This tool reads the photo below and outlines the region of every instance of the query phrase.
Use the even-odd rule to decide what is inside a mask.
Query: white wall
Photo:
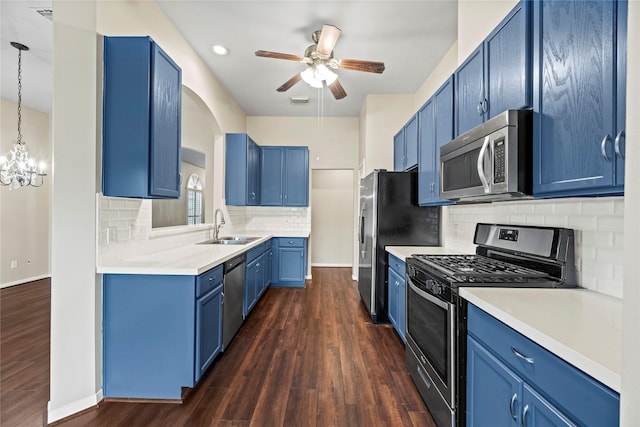
[[[50,115],[22,105],[22,120],[21,127],[23,138],[30,155],[37,160],[47,162],[47,175],[41,188],[28,187],[11,190],[7,187],[0,185],[0,269],[0,288],[39,279],[50,275],[49,245],[50,229],[51,155],[50,150],[51,140]],[[17,104],[3,98],[0,101],[0,155],[7,155],[17,137]],[[17,268],[10,268],[12,259],[17,261]]]
[[[458,42],[456,41],[437,65],[429,76],[415,94],[414,101],[414,111],[419,110],[422,106],[435,92],[452,74],[457,67],[458,63]]]
[[[631,0],[628,4],[628,20],[627,81],[626,138],[629,143],[626,146],[625,191],[625,212],[624,275],[622,371],[621,416],[621,427],[632,427],[640,425],[640,365],[637,358],[640,353],[640,224],[638,220],[640,216],[640,170],[637,166],[640,162],[640,148],[637,142],[640,141],[640,98],[636,95],[640,94],[640,82],[637,77],[640,73],[640,4],[639,0]]]
[[[96,260],[96,193],[99,189],[99,161],[91,162],[99,156],[99,104],[98,87],[100,67],[96,32],[108,35],[150,35],[182,67],[184,84],[198,94],[216,119],[221,132],[245,132],[246,115],[229,95],[154,2],[144,1],[119,2],[87,0],[80,2],[54,0],[53,7],[56,11],[54,20],[53,181],[52,228],[51,374],[48,421],[52,422],[94,405],[101,397],[102,362],[101,357],[101,277],[95,273]],[[77,159],[89,160],[78,165]]]

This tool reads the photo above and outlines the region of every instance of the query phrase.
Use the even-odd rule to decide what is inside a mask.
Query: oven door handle
[[[414,285],[410,279],[409,280],[410,288],[420,296],[424,298],[443,309],[449,311],[449,304],[426,292],[420,289]]]

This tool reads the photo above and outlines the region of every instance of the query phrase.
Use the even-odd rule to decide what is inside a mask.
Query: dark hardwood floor
[[[304,289],[270,288],[248,318],[227,350],[214,364],[183,404],[153,403],[104,402],[97,408],[55,425],[64,427],[87,426],[399,426],[436,426],[406,372],[404,361],[404,346],[391,326],[372,324],[360,299],[349,268],[313,268],[313,278]],[[29,328],[29,344],[5,336],[3,324],[2,347],[5,351],[14,347],[27,349],[33,364],[47,365],[38,379],[25,366],[19,374],[17,368],[6,367],[2,358],[3,390],[6,373],[40,385],[44,380],[47,385],[22,405],[17,394],[6,406],[3,402],[0,426],[35,426],[39,415],[41,421],[48,397],[49,289],[35,308],[43,312],[35,323],[47,323],[39,329]],[[21,309],[21,304],[5,304],[6,295],[3,290],[3,310]],[[8,378],[5,383],[20,390],[17,380]],[[8,335],[18,335],[7,326]],[[35,310],[26,310],[18,319]],[[31,385],[23,388],[37,388]]]

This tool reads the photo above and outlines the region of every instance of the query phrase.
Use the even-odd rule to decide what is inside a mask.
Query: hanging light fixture
[[[18,96],[17,119],[17,139],[9,153],[8,158],[4,156],[0,156],[0,184],[4,186],[8,186],[13,189],[25,186],[30,186],[39,187],[43,185],[45,175],[44,171],[45,164],[42,162],[37,165],[35,160],[29,157],[25,142],[22,140],[21,125],[21,92],[22,88],[21,67],[21,60],[22,52],[30,49],[26,46],[16,42],[9,43],[18,50]]]

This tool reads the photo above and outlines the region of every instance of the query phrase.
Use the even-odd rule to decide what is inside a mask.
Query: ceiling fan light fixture
[[[316,75],[315,71],[311,66],[303,71],[300,74],[303,80],[312,87],[317,88],[322,88],[322,80],[319,80]]]
[[[317,88],[322,88],[325,81],[328,86],[335,82],[337,78],[337,74],[331,71],[325,64],[319,64],[308,68],[301,72],[301,76],[304,81],[312,87]]]

